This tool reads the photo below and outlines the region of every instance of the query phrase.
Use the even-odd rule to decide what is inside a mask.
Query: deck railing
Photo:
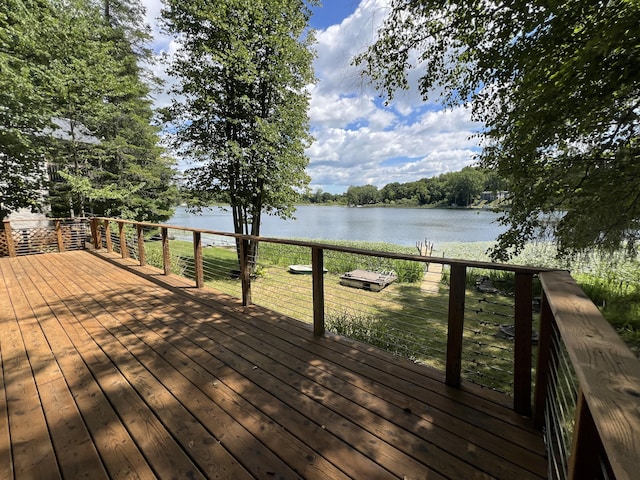
[[[0,256],[16,256],[59,251],[83,249],[89,233],[89,220],[85,218],[64,219],[60,218],[42,218],[38,219],[26,219],[10,221],[6,220],[2,222],[2,228],[0,232]]]
[[[544,428],[549,457],[550,478],[574,479],[595,478],[636,479],[640,474],[640,363],[615,331],[567,272],[544,272],[539,275],[543,288],[534,408],[534,419],[537,426]]]
[[[325,335],[326,321],[338,302],[367,304],[393,295],[405,303],[400,307],[394,305],[387,321],[397,321],[410,310],[413,318],[425,316],[411,325],[417,329],[433,322],[435,326],[419,339],[442,335],[441,343],[434,342],[427,351],[442,356],[443,379],[449,386],[465,388],[469,379],[469,350],[485,359],[482,368],[491,369],[502,351],[511,355],[512,369],[506,373],[511,376],[513,410],[524,415],[531,415],[536,426],[543,430],[549,456],[549,478],[568,479],[599,478],[634,479],[640,471],[640,363],[567,272],[518,266],[376,251],[303,241],[246,236],[229,233],[95,217],[91,222],[91,238],[94,248],[118,253],[123,259],[131,258],[141,265],[156,264],[165,274],[180,273],[192,279],[196,288],[211,284],[215,278],[226,274],[225,292],[238,296],[245,306],[255,303],[263,304],[265,298],[282,295],[286,304],[301,296],[308,296],[308,311],[282,310],[287,314],[311,322],[316,335]],[[381,265],[390,262],[444,266],[443,282],[428,286],[437,293],[424,292],[426,299],[420,310],[415,308],[417,287],[400,285],[370,296],[363,292],[361,302],[343,294],[347,287],[334,286],[336,277],[323,274],[325,266],[344,260],[345,255],[355,260],[348,264]],[[285,259],[293,263],[310,262],[313,274],[304,282],[297,280],[303,290],[291,287],[292,277],[284,275],[269,285],[263,278],[254,279],[250,265],[257,260],[249,258],[249,241],[296,251]],[[513,296],[478,297],[469,276],[488,271],[508,272],[514,279]],[[505,340],[496,338],[495,344],[487,345],[486,336],[478,335],[479,328],[495,329],[498,324],[486,316],[489,312],[512,324],[513,343],[505,347]],[[212,260],[202,252],[205,245],[229,247],[228,261]],[[435,316],[444,315],[442,330],[438,330]],[[534,313],[535,299],[540,297],[540,314]],[[270,303],[265,304],[277,310],[281,305]],[[411,296],[402,293],[412,287]]]
[[[307,249],[310,254],[306,257],[312,265],[311,293],[313,330],[316,335],[324,335],[326,313],[331,306],[323,273],[326,259],[338,254],[441,265],[448,269],[448,289],[441,289],[447,296],[444,382],[457,388],[463,385],[463,356],[465,328],[466,300],[469,296],[468,272],[472,270],[511,272],[515,278],[513,297],[513,408],[519,414],[532,415],[535,425],[543,430],[549,454],[549,478],[570,479],[597,478],[633,479],[640,470],[640,363],[567,272],[517,266],[375,251],[311,242],[257,237],[164,225],[149,224],[102,218],[93,220],[92,227],[95,248],[117,249],[124,259],[133,254],[142,266],[146,264],[144,231],[160,229],[162,269],[167,274],[172,272],[171,237],[191,238],[193,268],[190,274],[197,288],[205,285],[206,264],[203,260],[203,236],[207,236],[209,244],[239,246],[238,293],[244,306],[252,304],[252,278],[248,253],[248,241]],[[541,283],[541,307],[538,330],[534,332],[534,277]],[[135,237],[127,240],[126,227],[135,229]],[[537,350],[537,361],[532,365],[532,349]],[[538,336],[537,345],[532,345],[532,338]],[[116,225],[117,234],[111,231],[111,224]]]
[[[189,252],[185,252],[183,246],[177,256],[184,260],[188,258],[188,274],[198,288],[204,286],[207,267],[203,261],[203,236],[215,236],[217,244],[239,245],[239,261],[226,267],[231,271],[236,271],[239,287],[235,294],[242,299],[242,305],[250,305],[254,299],[253,284],[263,286],[260,282],[252,282],[248,241],[308,249],[309,254],[306,258],[312,266],[312,280],[308,291],[299,295],[311,294],[311,319],[316,335],[325,334],[327,310],[332,307],[331,300],[326,300],[330,286],[325,286],[323,273],[326,260],[331,261],[331,255],[345,254],[357,257],[365,264],[382,264],[386,261],[412,262],[445,265],[448,269],[448,299],[443,306],[440,298],[430,299],[434,311],[440,307],[445,317],[445,334],[433,332],[443,337],[443,344],[439,349],[443,355],[445,382],[452,386],[460,386],[463,379],[463,352],[465,340],[465,314],[481,312],[483,307],[466,308],[467,273],[469,269],[503,271],[515,274],[515,289],[512,299],[513,305],[494,305],[491,309],[512,308],[515,314],[513,339],[506,340],[510,354],[514,354],[510,392],[513,396],[513,407],[519,413],[529,416],[532,412],[532,354],[533,302],[532,285],[534,276],[541,271],[537,268],[480,262],[475,262],[397,253],[373,251],[356,248],[302,241],[246,236],[228,233],[164,225],[101,218],[93,220],[92,227],[95,247],[118,252],[124,258],[135,257],[143,266],[149,261],[144,233],[155,229],[161,233],[155,237],[162,253],[154,246],[154,257],[161,261],[158,265],[166,275],[176,270],[176,257],[172,252],[170,239],[186,239],[191,246]],[[491,354],[479,352],[479,357],[485,358],[482,368],[491,369]],[[491,328],[491,335],[497,334],[499,324],[480,320]],[[342,296],[343,304],[353,301]],[[491,349],[494,345],[479,345]],[[283,294],[287,287],[280,285]],[[127,237],[127,226],[132,233]],[[370,258],[369,263],[361,258]],[[270,308],[279,308],[269,303]],[[208,237],[208,243],[215,241]]]

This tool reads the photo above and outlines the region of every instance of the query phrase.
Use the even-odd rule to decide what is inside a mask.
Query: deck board
[[[460,390],[444,386],[439,373],[339,336],[313,337],[310,326],[255,306],[243,308],[237,300],[208,289],[194,289],[186,280],[104,254],[81,251],[0,259],[0,363],[0,476],[8,478],[83,478],[141,478],[546,478],[546,465],[541,435],[525,420],[495,401],[495,395],[472,388]]]

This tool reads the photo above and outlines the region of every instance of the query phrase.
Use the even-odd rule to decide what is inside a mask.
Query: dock
[[[427,265],[427,269],[424,273],[420,289],[423,293],[427,294],[436,295],[440,293],[440,284],[442,277],[443,265],[439,263],[431,263]]]

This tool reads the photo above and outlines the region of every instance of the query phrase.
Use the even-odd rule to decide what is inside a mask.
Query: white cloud
[[[469,110],[461,108],[446,112],[435,105],[430,96],[428,104],[422,100],[416,87],[407,92],[398,92],[390,106],[385,107],[376,90],[363,78],[352,64],[354,56],[364,51],[375,37],[376,31],[388,11],[389,0],[362,0],[353,13],[339,23],[317,32],[317,58],[314,64],[318,83],[310,87],[311,101],[309,112],[315,142],[307,151],[310,158],[308,172],[312,179],[311,186],[334,192],[344,191],[349,185],[375,184],[380,187],[389,182],[408,182],[450,171],[458,170],[472,162],[478,146],[469,137],[481,127],[470,120]],[[154,50],[171,56],[179,45],[172,39],[159,31],[155,20],[160,14],[161,0],[143,0],[156,39]],[[167,74],[164,65],[158,64],[153,67],[154,72],[169,85],[174,81]],[[166,106],[169,102],[168,94],[164,93],[157,96],[155,105]],[[417,85],[420,69],[409,72],[410,84]]]
[[[358,70],[352,64],[352,59],[374,41],[376,31],[388,11],[388,0],[363,0],[353,14],[340,23],[318,33],[316,72],[319,82],[312,90],[310,117],[316,141],[308,151],[310,159],[309,173],[312,178],[312,187],[338,192],[343,191],[350,185],[374,184],[380,187],[392,181],[408,182],[450,171],[458,170],[471,163],[477,150],[476,143],[469,138],[480,126],[471,122],[469,110],[461,108],[446,112],[431,102],[424,102],[415,86],[420,75],[419,69],[409,72],[409,82],[415,87],[405,92],[398,92],[389,107],[385,107],[377,92],[359,74]]]
[[[162,5],[161,0],[142,0],[142,3],[146,10],[146,21],[151,27],[155,43],[162,45],[162,44],[166,45],[170,42],[170,37],[160,31],[159,25],[159,21]]]

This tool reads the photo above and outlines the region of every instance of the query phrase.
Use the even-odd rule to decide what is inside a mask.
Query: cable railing
[[[257,237],[163,225],[102,218],[91,219],[91,237],[94,249],[104,249],[142,265],[155,265],[165,274],[177,274],[193,281],[198,288],[207,286],[240,299],[243,305],[255,304],[311,324],[316,336],[328,331],[359,340],[438,369],[449,386],[462,387],[470,382],[511,395],[515,412],[533,417],[534,424],[543,431],[549,459],[549,479],[611,478],[632,480],[640,469],[640,363],[567,272],[379,251],[302,241]],[[349,269],[392,274],[397,278],[379,290],[372,284],[357,288],[341,278]],[[19,236],[5,224],[3,248],[7,249],[7,230],[14,243],[12,253],[46,251],[48,247],[29,249],[15,248]],[[49,219],[51,232],[63,232],[64,222]],[[63,241],[61,250],[71,248]]]
[[[200,287],[206,285],[242,300],[244,305],[255,304],[313,325],[316,334],[323,334],[326,330],[361,341],[445,372],[446,383],[456,386],[465,380],[513,396],[514,408],[521,414],[531,413],[532,365],[532,278],[540,269],[421,256],[403,253],[371,251],[358,248],[301,241],[254,237],[173,226],[97,218],[93,225],[96,246],[162,269],[164,273],[172,273],[191,279]],[[491,290],[484,285],[474,287],[479,275],[487,271],[500,272],[510,277],[506,280],[497,277],[496,282],[507,281],[511,287]],[[368,281],[345,277],[348,272],[393,276],[393,280],[381,287]],[[523,320],[519,329],[515,330],[517,308]],[[511,335],[505,335],[501,330],[505,326],[511,328]],[[528,331],[528,338],[518,338],[518,332]],[[524,351],[526,356],[516,361],[517,351]]]
[[[540,272],[542,290],[540,324],[540,339],[538,348],[536,385],[534,399],[534,423],[545,432],[550,479],[579,479],[583,478],[612,479],[636,479],[640,468],[640,363],[609,323],[605,321],[597,307],[588,298],[567,272]]]
[[[545,443],[549,452],[549,478],[563,480],[567,478],[569,463],[568,453],[571,449],[574,430],[578,385],[574,370],[571,364],[566,348],[556,325],[552,325],[549,365],[549,378],[547,384],[548,392],[544,415],[545,435]]]

